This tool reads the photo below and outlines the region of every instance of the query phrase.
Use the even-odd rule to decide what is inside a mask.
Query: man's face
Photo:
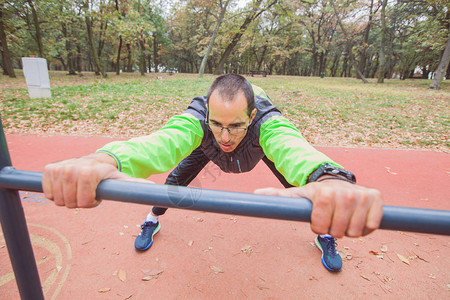
[[[232,101],[224,101],[216,90],[210,96],[208,109],[209,117],[209,121],[212,125],[211,128],[216,141],[224,152],[231,152],[236,148],[246,135],[247,130],[238,129],[237,132],[233,132],[232,128],[245,128],[250,125],[256,113],[256,109],[254,109],[250,117],[247,115],[247,102],[243,92],[238,93]],[[220,127],[225,127],[230,128],[233,134],[232,134],[225,128],[221,129]]]

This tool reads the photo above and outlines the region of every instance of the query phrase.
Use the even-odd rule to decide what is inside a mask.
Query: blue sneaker
[[[149,221],[145,221],[141,226],[141,230],[140,234],[136,237],[135,242],[135,249],[137,250],[144,251],[148,249],[152,246],[153,242],[153,236],[157,233],[158,233],[161,227],[159,222],[155,223]]]
[[[342,270],[342,259],[337,250],[336,249],[336,239],[330,236],[321,237],[320,235],[315,238],[315,243],[322,252],[322,262],[325,267],[329,270],[333,272],[338,272]]]

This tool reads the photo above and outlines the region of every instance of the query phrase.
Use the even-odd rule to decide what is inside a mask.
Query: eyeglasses
[[[210,123],[209,116],[209,112],[208,110],[206,117],[205,123],[210,129],[214,134],[222,135],[224,129],[226,129],[227,130],[229,135],[234,136],[238,136],[242,135],[247,131],[250,124],[251,118],[249,118],[249,119],[246,126],[244,127],[240,127],[236,126],[228,127],[222,126],[216,123]]]
[[[248,123],[246,127],[227,127],[212,123],[206,122],[206,123],[209,127],[213,133],[221,135],[224,129],[226,129],[227,130],[229,135],[236,136],[238,136],[244,134],[248,128],[249,124]]]

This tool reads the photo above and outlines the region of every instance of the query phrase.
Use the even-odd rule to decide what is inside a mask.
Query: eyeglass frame
[[[205,124],[209,126],[207,127],[214,133],[213,128],[212,130],[211,126],[215,127],[220,128],[220,134],[221,136],[223,134],[223,130],[226,129],[229,135],[234,136],[239,136],[246,132],[247,131],[249,126],[250,126],[251,116],[249,116],[249,119],[245,128],[243,127],[228,127],[210,123],[209,120],[209,110],[207,113],[206,121],[205,119]],[[231,133],[232,128],[233,129],[241,129],[244,131],[241,133],[235,134]]]

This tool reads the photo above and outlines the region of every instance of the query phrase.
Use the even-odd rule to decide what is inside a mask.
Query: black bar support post
[[[22,300],[34,299],[39,300],[44,298],[40,280],[36,263],[22,205],[18,191],[13,189],[7,189],[0,187],[0,220],[10,259],[12,265],[20,295]],[[11,162],[2,123],[0,118],[0,170],[11,166]]]

